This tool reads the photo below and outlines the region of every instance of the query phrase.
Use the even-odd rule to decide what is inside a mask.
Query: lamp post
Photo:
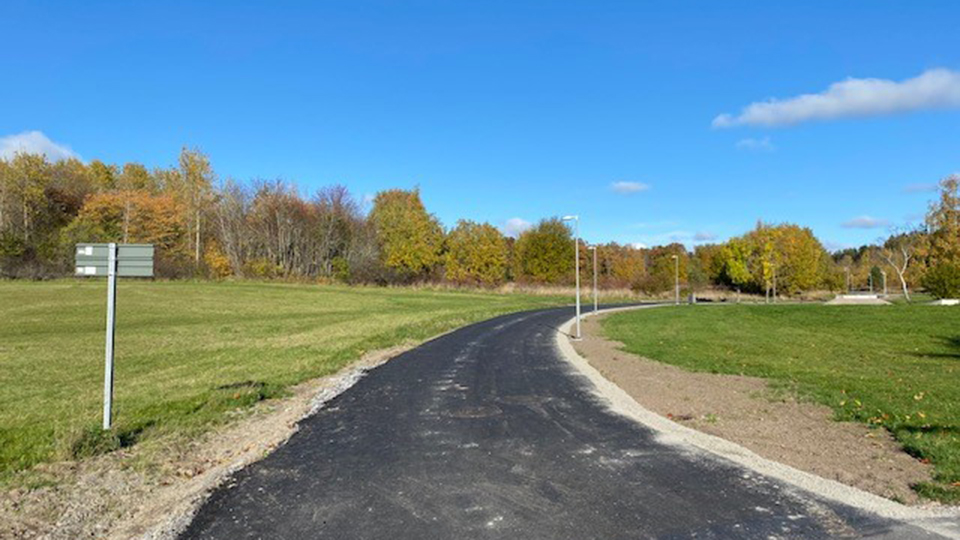
[[[597,256],[597,245],[592,245],[587,248],[593,251],[593,296],[594,304],[593,311],[596,312],[598,311],[598,279]]]
[[[671,257],[675,262],[675,305],[680,305],[680,296],[679,273],[679,257],[676,255],[672,255]]]
[[[888,293],[887,286],[887,275],[885,270],[881,270],[883,290],[883,297],[887,297]]]
[[[846,293],[850,293],[850,269],[849,267],[845,267],[846,277]]]
[[[576,298],[576,336],[572,339],[579,340],[582,338],[581,333],[581,309],[580,286],[579,261],[579,215],[569,215],[562,218],[563,221],[573,221],[575,226],[575,276]]]

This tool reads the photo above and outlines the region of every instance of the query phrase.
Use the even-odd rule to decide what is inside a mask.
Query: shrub
[[[933,295],[938,298],[956,298],[960,297],[960,265],[942,263],[929,269],[924,275],[923,282],[924,287]]]

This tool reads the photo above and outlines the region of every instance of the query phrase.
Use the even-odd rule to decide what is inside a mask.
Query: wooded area
[[[284,181],[218,182],[208,157],[198,150],[184,148],[175,166],[150,170],[140,164],[111,165],[96,160],[86,163],[73,159],[50,162],[40,155],[19,154],[9,161],[0,160],[0,276],[15,278],[46,278],[73,275],[73,246],[79,242],[150,242],[158,247],[157,275],[166,278],[204,277],[209,278],[314,279],[383,284],[441,281],[474,286],[495,286],[507,283],[566,285],[573,282],[574,246],[570,229],[558,218],[545,219],[513,239],[492,225],[461,220],[449,231],[425,207],[417,190],[389,190],[378,193],[368,213],[343,185],[324,187],[305,198],[293,184]],[[680,243],[646,249],[612,243],[597,246],[600,287],[627,288],[653,294],[671,290],[674,282],[674,256],[678,256],[680,281],[687,290],[721,287],[762,294],[795,295],[805,291],[880,288],[882,273],[887,271],[891,286],[905,292],[923,286],[938,296],[960,296],[960,200],[956,175],[940,182],[940,199],[932,204],[924,228],[897,232],[876,244],[829,254],[810,229],[796,225],[758,223],[754,230],[721,244],[698,245],[691,253]],[[581,248],[583,279],[592,276],[592,254]]]

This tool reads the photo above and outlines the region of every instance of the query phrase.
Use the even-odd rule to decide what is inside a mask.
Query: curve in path
[[[706,538],[939,538],[918,528],[869,515],[765,477],[697,449],[659,444],[652,430],[609,411],[592,392],[590,384],[559,357],[555,344],[556,328],[572,316],[570,308],[507,315],[472,325],[436,339],[381,365],[300,425],[300,431],[269,457],[238,472],[203,505],[182,538],[264,538],[407,539],[498,538],[549,539]]]

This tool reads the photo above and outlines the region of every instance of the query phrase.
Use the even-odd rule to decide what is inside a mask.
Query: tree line
[[[184,148],[174,166],[149,170],[138,162],[114,165],[95,160],[87,163],[72,159],[50,162],[43,155],[20,154],[0,162],[0,276],[18,278],[42,278],[72,275],[74,244],[84,242],[152,243],[157,246],[156,275],[165,277],[322,279],[350,283],[394,284],[430,281],[492,287],[507,283],[566,285],[573,283],[574,244],[570,229],[558,217],[543,220],[513,239],[491,224],[462,220],[447,230],[424,206],[418,190],[391,189],[377,193],[368,212],[344,186],[332,185],[305,196],[293,184],[278,180],[218,181],[208,157],[197,149]],[[680,243],[646,249],[611,242],[596,247],[600,287],[629,288],[653,295],[672,290],[676,272],[686,290],[720,287],[761,294],[795,295],[805,291],[862,288],[878,270],[889,271],[905,290],[922,286],[936,290],[960,280],[957,178],[941,181],[941,197],[931,208],[925,228],[898,232],[875,245],[829,254],[810,229],[791,224],[758,223],[752,231],[719,244],[698,245],[692,252]],[[580,249],[583,279],[591,278],[593,254]]]

